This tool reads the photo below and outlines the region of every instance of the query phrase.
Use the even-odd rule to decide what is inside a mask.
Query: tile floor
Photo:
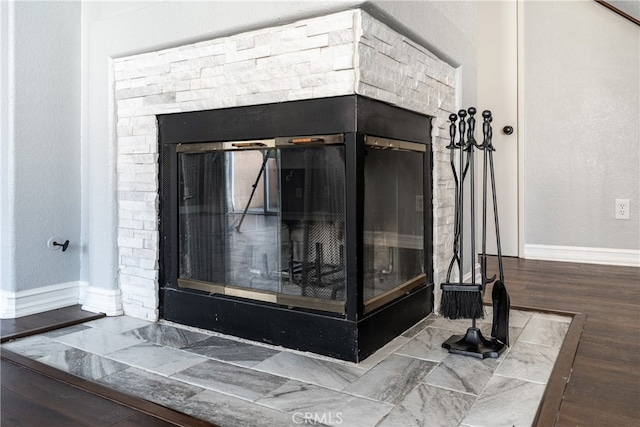
[[[512,310],[510,320],[511,346],[497,359],[478,359],[450,354],[440,345],[453,334],[463,334],[470,321],[451,321],[432,314],[358,365],[285,349],[265,346],[230,337],[167,323],[151,323],[128,317],[110,317],[6,343],[4,348],[77,375],[224,426],[270,426],[322,425],[363,427],[454,426],[472,427],[489,426],[526,426],[531,425],[558,353],[571,321],[570,317]],[[490,333],[491,308],[478,324],[486,337]]]

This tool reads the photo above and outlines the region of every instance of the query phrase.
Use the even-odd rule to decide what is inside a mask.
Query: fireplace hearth
[[[169,320],[257,341],[359,362],[433,311],[431,169],[431,128],[430,117],[356,95],[338,97],[164,115],[158,115],[160,166],[160,317]]]

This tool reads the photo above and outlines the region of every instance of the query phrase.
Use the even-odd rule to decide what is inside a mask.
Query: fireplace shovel
[[[483,285],[494,280],[486,278],[486,210],[487,182],[487,159],[489,162],[489,169],[491,180],[493,205],[497,250],[499,270],[499,278],[494,282],[492,291],[493,313],[493,320],[491,336],[498,341],[508,346],[509,344],[509,322],[510,300],[509,295],[504,284],[504,277],[499,227],[493,156],[492,131],[490,124],[492,119],[490,111],[484,111],[483,114],[484,121],[483,126],[484,140],[482,146],[484,151],[483,184],[483,221],[482,252],[481,261],[483,280]]]

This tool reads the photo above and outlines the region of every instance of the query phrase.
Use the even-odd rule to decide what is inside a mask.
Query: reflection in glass
[[[180,278],[296,296],[345,301],[344,227],[345,169],[343,145],[275,149],[237,150],[179,154],[179,218]]]
[[[386,150],[367,146],[365,160],[364,258],[364,300],[380,295],[424,273],[424,213],[422,208],[424,189],[423,154],[418,152]]]

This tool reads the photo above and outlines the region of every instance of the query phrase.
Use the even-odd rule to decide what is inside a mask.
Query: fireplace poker
[[[490,121],[484,116],[488,113],[486,109],[483,113],[483,117],[485,117],[483,124],[483,143],[477,147],[483,151],[483,175],[482,218],[482,247],[480,257],[480,264],[482,279],[482,291],[485,292],[487,284],[495,282],[496,276],[488,277],[487,272],[486,238],[487,226],[487,190],[488,152],[494,148],[490,145],[491,131]]]
[[[468,110],[469,117],[468,122],[467,154],[470,177],[470,210],[471,258],[472,270],[471,281],[472,289],[469,296],[470,309],[475,313],[471,316],[472,322],[472,327],[476,328],[476,319],[484,317],[484,312],[482,300],[482,289],[475,291],[476,285],[475,264],[477,255],[476,248],[476,220],[475,211],[476,207],[475,196],[475,168],[474,151],[478,146],[475,139],[475,120],[476,108],[470,107]]]

